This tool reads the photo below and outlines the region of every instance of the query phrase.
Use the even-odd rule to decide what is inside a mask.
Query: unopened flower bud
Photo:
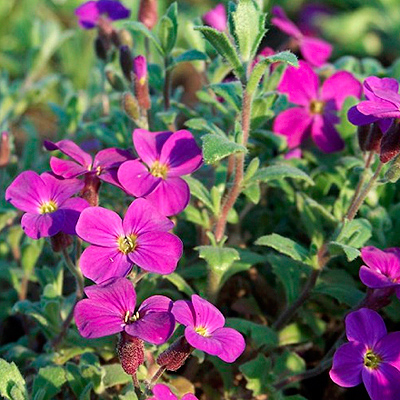
[[[4,131],[1,133],[0,142],[0,168],[4,167],[9,163],[10,155],[10,137],[8,132]]]
[[[157,364],[171,371],[175,371],[179,369],[183,365],[194,349],[186,340],[184,336],[181,336],[168,348],[159,355],[157,359]]]
[[[143,340],[139,339],[140,338],[130,336],[126,332],[122,332],[119,338],[117,345],[117,350],[121,365],[125,372],[130,375],[134,376],[136,373],[138,368],[144,361],[144,345]]]
[[[109,48],[109,43],[103,38],[99,36],[96,38],[94,43],[96,56],[100,59],[106,61],[107,59],[108,52]]]
[[[129,47],[130,48],[132,48],[134,43],[133,44],[133,39],[131,34],[128,30],[124,29],[120,29],[118,33],[119,35],[120,45],[125,45]]]
[[[138,16],[138,20],[142,23],[150,30],[156,25],[158,17],[157,9],[158,7],[158,1],[156,0],[141,0],[140,3]]]
[[[383,164],[389,161],[398,154],[400,153],[400,128],[399,121],[395,120],[392,124],[388,131],[384,134],[381,141],[380,152],[380,159]]]
[[[87,201],[92,207],[98,206],[98,198],[99,198],[98,194],[101,184],[101,182],[97,175],[93,173],[94,174],[86,174],[85,177],[85,185],[80,194],[80,198],[81,197]]]
[[[361,151],[365,152],[366,150],[366,142],[368,138],[370,127],[369,123],[368,125],[361,125],[357,127],[357,134],[359,146],[361,150]]]
[[[149,91],[147,81],[147,62],[144,56],[141,55],[136,57],[133,61],[133,69],[135,80],[135,94],[138,101],[140,107],[147,110],[151,107],[151,103],[149,95]]]
[[[60,252],[70,246],[73,242],[73,240],[71,236],[63,232],[60,232],[50,238],[52,249],[55,252]]]
[[[383,134],[381,129],[378,123],[372,123],[369,130],[367,139],[365,143],[365,147],[366,151],[372,151],[378,153],[380,152],[380,147]]]
[[[133,66],[132,55],[129,47],[125,45],[119,47],[119,59],[121,68],[126,79],[130,82],[132,81],[131,73],[132,73]]]
[[[389,167],[385,174],[384,178],[388,181],[392,183],[393,183],[397,182],[400,178],[400,155],[397,155],[390,166]]]
[[[125,92],[122,97],[122,106],[125,112],[130,119],[134,120],[134,121],[139,119],[140,115],[139,109],[139,105],[137,99],[129,92]]]
[[[118,91],[122,91],[126,88],[125,87],[124,83],[121,77],[112,70],[108,69],[105,73],[107,80],[113,88],[114,89]]]

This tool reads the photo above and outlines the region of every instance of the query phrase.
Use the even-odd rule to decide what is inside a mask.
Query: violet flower
[[[136,197],[144,197],[150,202],[163,214],[167,216],[178,214],[186,207],[190,199],[190,192],[188,184],[180,177],[196,171],[202,164],[202,153],[190,132],[186,130],[180,130],[174,133],[170,132],[152,132],[142,129],[135,129],[133,133],[133,140],[134,146],[141,160],[128,161],[122,164],[118,171],[118,179],[125,190]]]
[[[176,236],[167,232],[175,226],[169,219],[162,215],[144,199],[136,199],[129,207],[123,220],[113,211],[100,207],[90,207],[81,214],[76,229],[78,236],[92,245],[83,251],[80,261],[80,265],[83,275],[97,283],[101,283],[112,277],[124,277],[129,273],[134,263],[145,271],[161,274],[169,274],[174,271],[181,256],[183,246],[181,240]]]
[[[209,11],[205,14],[204,14],[202,18],[204,23],[217,30],[222,32],[226,30],[227,28],[227,15],[226,10],[224,4],[220,3],[214,8]]]
[[[145,56],[139,55],[133,59],[133,71],[135,80],[135,94],[140,107],[143,109],[147,110],[151,108],[151,102],[149,92],[148,84],[148,80],[147,61]]]
[[[224,327],[225,323],[225,319],[221,312],[213,305],[204,299],[197,295],[192,295],[191,301],[179,300],[175,302],[172,311],[177,322],[186,326],[185,333],[185,338],[190,345],[211,355],[217,356],[226,362],[231,363],[235,361],[243,352],[245,348],[245,342],[243,337],[240,333],[233,329]]]
[[[373,76],[370,77],[366,78],[363,84],[364,93],[367,100],[363,101],[349,109],[348,114],[348,118],[351,123],[357,126],[367,125],[371,123],[378,122],[382,132],[386,132],[390,126],[394,118],[400,118],[400,95],[398,94],[399,84],[394,78],[380,78]]]
[[[104,181],[120,187],[121,186],[117,178],[117,172],[120,165],[124,162],[133,158],[130,152],[116,148],[110,148],[99,151],[93,159],[92,156],[83,150],[71,140],[62,140],[55,143],[47,140],[44,143],[45,148],[50,151],[59,150],[73,160],[66,160],[55,157],[51,157],[50,164],[52,171],[57,175],[67,178],[72,178],[84,175],[90,175],[95,176]]]
[[[85,29],[91,29],[97,26],[100,20],[103,16],[111,21],[128,18],[130,15],[130,10],[126,8],[123,4],[118,1],[114,0],[99,0],[97,1],[91,0],[84,3],[80,6],[75,9],[75,14],[78,18],[78,22],[81,27]]]
[[[158,384],[153,387],[152,391],[154,396],[150,398],[146,399],[149,400],[178,400],[178,398],[171,390],[167,385],[163,384]],[[182,400],[198,400],[197,397],[190,393],[186,393],[181,399]]]
[[[88,298],[79,301],[75,307],[74,316],[80,334],[86,338],[97,338],[114,334],[121,332],[125,332],[131,336],[136,337],[150,343],[159,345],[167,341],[175,328],[175,321],[171,312],[172,302],[168,297],[157,295],[145,299],[137,310],[136,307],[136,293],[132,283],[126,278],[113,278],[99,285],[95,285],[85,288],[85,293]]]
[[[331,379],[341,387],[353,387],[363,382],[369,395],[372,400],[398,400],[400,391],[400,332],[388,333],[383,320],[378,313],[369,309],[363,308],[350,314],[345,318],[346,332],[349,343],[343,344],[336,352],[333,359],[333,364],[330,374]]]
[[[271,21],[274,25],[278,27],[279,29],[293,38],[299,43],[300,51],[305,60],[314,66],[319,67],[323,65],[327,61],[331,54],[332,50],[332,45],[325,41],[317,38],[308,36],[302,33],[298,27],[293,22],[289,20],[284,11],[281,7],[277,6],[272,8],[272,13],[274,16]]]
[[[303,61],[299,61],[299,68],[291,67],[287,68],[278,87],[278,91],[287,94],[290,102],[299,106],[288,109],[279,114],[274,122],[273,128],[274,132],[286,136],[289,149],[297,147],[311,134],[314,141],[321,150],[327,153],[339,151],[344,148],[344,142],[337,131],[334,125],[341,122],[337,114],[348,96],[361,97],[361,84],[349,72],[343,71],[337,72],[330,77],[319,87],[318,75]]]
[[[25,233],[30,237],[34,239],[45,237],[53,236],[60,232],[73,235],[75,232],[75,227],[81,211],[90,205],[82,198],[70,198],[75,194],[83,187],[83,182],[73,179],[66,180],[57,178],[50,173],[46,172],[40,175],[33,171],[24,171],[10,184],[5,193],[5,199],[15,207],[25,212],[21,221],[21,225]]]

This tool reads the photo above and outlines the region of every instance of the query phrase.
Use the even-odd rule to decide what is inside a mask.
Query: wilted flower
[[[204,299],[197,295],[192,295],[191,301],[178,300],[174,304],[172,311],[177,322],[186,326],[185,333],[185,337],[190,345],[211,355],[217,356],[226,362],[231,363],[235,361],[243,352],[245,348],[245,342],[243,337],[240,333],[233,329],[224,327],[225,323],[225,319],[221,312],[213,305]]]
[[[125,190],[136,197],[144,197],[150,202],[163,214],[167,216],[177,214],[186,207],[190,199],[190,191],[188,185],[180,176],[192,173],[202,165],[202,153],[190,132],[185,130],[181,130],[174,133],[170,132],[152,132],[142,129],[136,129],[133,133],[133,140],[134,146],[141,160],[128,161],[122,164],[118,171],[118,179]]]
[[[299,61],[299,68],[291,67],[287,68],[278,87],[279,92],[288,94],[289,101],[300,106],[285,110],[276,117],[273,127],[274,132],[286,136],[289,148],[291,149],[299,146],[310,134],[318,147],[327,153],[343,150],[344,142],[338,133],[334,125],[341,122],[337,114],[348,96],[361,97],[361,85],[349,72],[341,71],[334,74],[325,81],[319,90],[318,75],[303,61]]]
[[[205,14],[204,14],[202,18],[205,24],[206,24],[217,30],[222,32],[226,30],[227,28],[227,15],[225,7],[222,3],[220,3],[214,8]]]
[[[152,392],[153,390],[153,397],[146,399],[149,400],[178,400],[178,397],[171,391],[169,387],[163,384],[158,384],[153,387]],[[184,395],[181,399],[182,400],[198,400],[197,397],[190,393]]]
[[[80,260],[80,265],[83,275],[97,283],[101,283],[112,277],[125,277],[130,271],[134,263],[145,271],[163,274],[169,274],[175,270],[178,261],[182,254],[182,242],[178,237],[168,232],[174,225],[169,219],[162,215],[147,201],[143,199],[136,199],[129,207],[123,220],[116,212],[100,207],[90,207],[80,216],[76,229],[80,238],[92,244],[84,250]]]
[[[289,20],[284,11],[281,7],[276,6],[271,10],[274,17],[270,22],[279,28],[279,29],[295,39],[299,43],[300,51],[305,60],[314,66],[318,67],[324,64],[330,56],[332,51],[332,45],[323,40],[303,34],[297,26],[293,22]]]
[[[330,374],[331,379],[341,387],[353,387],[363,382],[369,395],[372,400],[397,400],[400,392],[400,332],[388,333],[383,320],[378,313],[369,309],[363,308],[349,314],[345,319],[346,332],[349,343],[343,344],[336,352],[333,359],[333,364]]]
[[[25,233],[31,238],[36,239],[55,235],[60,232],[68,234],[75,234],[75,227],[81,211],[90,205],[82,198],[70,198],[75,194],[83,187],[83,182],[75,179],[59,179],[51,174],[46,172],[40,175],[33,171],[24,171],[15,179],[7,189],[5,193],[5,198],[15,207],[25,212],[21,221],[21,225]]]

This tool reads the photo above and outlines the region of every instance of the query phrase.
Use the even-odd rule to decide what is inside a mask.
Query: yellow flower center
[[[380,356],[372,351],[373,350],[369,350],[365,353],[364,358],[364,364],[367,368],[376,369],[377,369],[382,360]]]
[[[312,100],[310,104],[310,112],[313,114],[323,114],[323,113],[325,106],[325,102],[318,100]]]
[[[137,240],[137,236],[133,234],[126,236],[122,236],[118,238],[118,247],[121,252],[125,254],[131,253],[132,252],[136,249],[137,245],[136,240]]]
[[[150,172],[153,176],[163,178],[161,179],[166,179],[168,170],[168,166],[164,164],[160,164],[160,163],[157,159],[153,164],[150,169]]]
[[[209,336],[208,333],[207,329],[205,327],[199,326],[197,327],[195,327],[195,332],[202,336],[207,337]]]
[[[124,318],[124,322],[127,324],[132,323],[136,321],[140,318],[140,316],[139,312],[134,313],[130,314],[132,313],[128,310],[125,315]]]
[[[39,209],[40,214],[52,213],[56,211],[58,209],[57,205],[54,201],[50,200],[50,201],[43,203],[41,205]]]

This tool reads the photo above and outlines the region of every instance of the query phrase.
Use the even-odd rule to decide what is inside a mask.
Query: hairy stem
[[[164,59],[165,76],[164,89],[163,93],[164,97],[164,110],[167,111],[170,107],[170,98],[171,74],[171,70],[167,67],[169,67],[169,63],[167,58]]]
[[[146,390],[151,390],[158,380],[166,370],[166,368],[164,367],[160,367],[157,371],[153,376],[151,379],[151,380],[147,386]]]

